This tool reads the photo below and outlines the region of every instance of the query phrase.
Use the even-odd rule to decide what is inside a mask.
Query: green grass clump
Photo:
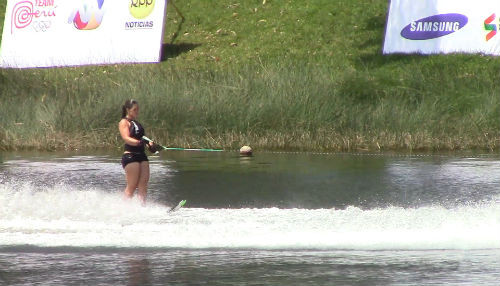
[[[174,1],[184,19],[169,2],[163,49],[164,60],[158,64],[117,65],[25,70],[5,69],[0,71],[0,149],[43,149],[106,148],[121,146],[117,128],[123,102],[129,98],[138,99],[141,107],[140,119],[149,135],[168,146],[234,148],[246,145],[261,149],[340,151],[361,150],[446,150],[469,149],[498,150],[500,123],[499,86],[500,74],[496,58],[477,55],[397,55],[385,56],[381,55],[387,5],[387,1],[330,1],[326,0],[298,1],[204,1]]]

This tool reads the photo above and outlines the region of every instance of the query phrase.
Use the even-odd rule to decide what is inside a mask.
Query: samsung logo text
[[[407,39],[412,40],[427,40],[436,38],[444,36],[458,31],[464,27],[468,23],[468,19],[465,15],[453,13],[449,14],[441,14],[428,17],[412,22],[402,29],[401,36]]]

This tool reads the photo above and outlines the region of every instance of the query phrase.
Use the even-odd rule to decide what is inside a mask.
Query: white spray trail
[[[475,249],[500,248],[500,204],[495,201],[474,205],[465,205],[450,209],[439,206],[433,206],[410,209],[395,207],[367,210],[351,207],[342,210],[330,209],[309,210],[305,209],[197,209],[186,207],[175,213],[168,213],[169,207],[152,202],[143,208],[138,201],[122,199],[121,193],[108,193],[98,190],[78,190],[65,185],[61,185],[41,190],[29,184],[21,185],[10,183],[0,185],[0,247],[31,245],[43,247],[133,247],[184,248],[245,248],[268,249],[356,249],[369,250],[392,249]]]

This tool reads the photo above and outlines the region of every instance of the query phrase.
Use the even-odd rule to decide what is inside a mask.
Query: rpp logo
[[[142,19],[145,18],[151,14],[154,8],[155,0],[130,0],[130,4],[129,8],[131,15],[138,19]]]

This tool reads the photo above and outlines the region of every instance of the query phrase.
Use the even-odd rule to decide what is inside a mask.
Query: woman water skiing
[[[122,108],[122,118],[119,123],[119,131],[122,138],[125,142],[124,151],[121,162],[125,171],[126,183],[127,185],[124,192],[126,198],[132,198],[136,189],[138,189],[138,196],[142,204],[146,203],[147,188],[150,175],[149,162],[145,152],[145,145],[149,147],[153,147],[154,142],[145,142],[142,138],[145,134],[145,130],[138,121],[136,121],[139,111],[139,106],[137,101],[131,99],[126,101]]]

